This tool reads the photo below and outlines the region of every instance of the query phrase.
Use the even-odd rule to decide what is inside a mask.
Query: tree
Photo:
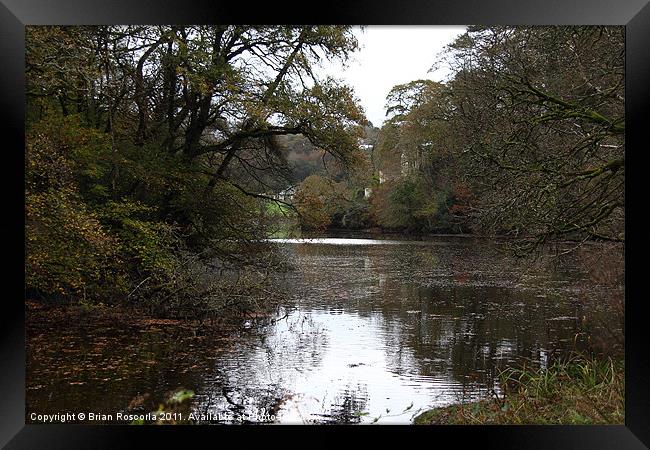
[[[449,141],[451,134],[451,90],[443,84],[429,80],[417,80],[412,82],[395,86],[388,95],[386,107],[389,118],[381,129],[377,143],[383,184],[375,193],[372,200],[375,219],[382,227],[425,231],[464,231],[465,205],[471,195],[463,190],[459,181],[453,147]]]
[[[358,46],[349,26],[88,26],[80,27],[27,27],[26,58],[28,129],[28,171],[35,167],[36,147],[31,144],[54,138],[58,130],[40,125],[58,123],[65,135],[75,130],[91,137],[81,146],[38,145],[38,150],[49,156],[38,159],[46,171],[50,156],[61,155],[70,165],[85,168],[74,172],[70,182],[74,187],[78,212],[86,211],[112,240],[128,267],[132,286],[160,271],[155,277],[164,279],[167,256],[189,251],[208,259],[215,255],[241,262],[241,248],[266,236],[267,228],[262,216],[263,202],[268,201],[267,193],[291,176],[285,152],[277,139],[289,136],[301,136],[343,165],[351,165],[359,160],[358,140],[366,120],[350,88],[333,79],[320,79],[313,69],[324,57],[346,59]],[[28,235],[43,227],[42,203],[33,203]],[[46,241],[29,247],[29,252],[38,253]]]
[[[484,228],[492,231],[528,236],[527,251],[548,239],[558,238],[623,240],[624,194],[624,30],[620,27],[472,27],[449,48],[448,59],[457,73],[450,84],[453,94],[453,127],[457,152],[466,154],[467,170],[472,175],[472,182],[481,192],[481,202],[473,212]]]
[[[311,229],[320,229],[328,227],[332,224],[341,225],[342,218],[348,209],[353,203],[352,194],[345,182],[337,182],[329,178],[317,175],[311,175],[304,180],[300,185],[294,199],[297,210],[301,217],[301,224],[304,228]]]

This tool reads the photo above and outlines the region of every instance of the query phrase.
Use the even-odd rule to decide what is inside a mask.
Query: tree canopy
[[[549,239],[566,238],[578,240],[595,239],[622,241],[624,237],[624,32],[621,27],[473,27],[448,46],[441,59],[452,68],[452,75],[446,83],[418,80],[393,87],[387,98],[387,119],[378,138],[379,169],[385,179],[395,180],[407,177],[424,177],[432,186],[423,196],[435,196],[445,191],[453,201],[446,203],[452,217],[462,213],[459,219],[484,235],[504,234],[526,238],[522,250],[530,250]]]
[[[260,202],[292,176],[280,138],[299,135],[344,165],[353,165],[359,158],[358,140],[367,121],[351,89],[335,79],[318,77],[315,67],[324,59],[346,60],[358,45],[349,26],[87,26],[81,27],[27,27],[26,64],[28,110],[27,184],[28,284],[49,292],[54,290],[44,279],[68,279],[51,268],[60,267],[71,279],[60,291],[78,295],[82,282],[70,282],[78,276],[90,281],[83,272],[101,264],[80,263],[94,257],[123,271],[121,280],[125,292],[153,272],[172,270],[172,254],[182,248],[209,255],[234,256],[233,242],[244,242],[264,236]],[[67,255],[60,237],[79,243],[75,251],[85,255]],[[129,269],[111,256],[116,251]]]

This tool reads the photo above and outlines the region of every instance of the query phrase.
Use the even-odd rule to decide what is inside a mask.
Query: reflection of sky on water
[[[399,343],[389,340],[380,315],[363,318],[355,314],[332,315],[325,312],[312,312],[314,322],[321,325],[328,337],[320,364],[297,378],[292,391],[315,400],[311,404],[305,403],[287,409],[286,413],[280,415],[282,421],[296,421],[300,416],[304,418],[323,411],[321,405],[325,405],[326,410],[334,405],[340,387],[362,386],[368,399],[365,406],[366,418],[370,419],[389,414],[393,416],[380,421],[392,422],[409,421],[412,413],[395,416],[408,408],[411,403],[424,406],[437,402],[448,402],[457,400],[459,385],[443,375],[436,377],[419,377],[417,371],[401,370],[402,367],[418,367],[411,349],[400,348]],[[400,359],[398,368],[393,364],[396,357]]]
[[[360,239],[352,238],[274,238],[267,241],[279,244],[310,244],[333,245],[375,245],[398,244],[403,244],[406,242],[391,240]]]
[[[377,313],[364,317],[351,313],[334,313],[324,310],[313,310],[306,313],[296,311],[277,323],[263,345],[256,346],[252,351],[224,363],[218,369],[243,383],[265,387],[281,385],[283,390],[289,393],[276,414],[280,423],[308,423],[313,420],[326,421],[336,414],[342,400],[354,403],[360,410],[348,411],[347,420],[353,421],[356,416],[362,422],[370,422],[379,417],[378,423],[397,423],[410,422],[414,413],[427,406],[450,403],[471,398],[481,393],[474,387],[463,394],[463,385],[453,379],[453,374],[444,372],[426,376],[420,375],[418,357],[392,337],[381,314]],[[313,340],[298,339],[296,335],[312,336]],[[222,402],[221,407],[228,407]]]

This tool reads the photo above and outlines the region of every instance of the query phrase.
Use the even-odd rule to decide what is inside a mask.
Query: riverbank
[[[546,370],[509,369],[501,373],[501,382],[505,392],[500,396],[493,392],[493,398],[470,403],[454,405],[429,410],[414,418],[414,424],[424,425],[429,424],[479,425],[490,424],[624,424],[624,362],[609,358],[600,360],[575,358],[568,361],[554,364]]]

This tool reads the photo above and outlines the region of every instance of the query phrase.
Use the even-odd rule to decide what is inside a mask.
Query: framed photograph
[[[263,438],[340,439],[342,431],[368,438],[390,435],[512,448],[645,448],[649,445],[646,342],[641,285],[643,188],[644,112],[648,105],[650,9],[646,1],[513,3],[508,1],[425,3],[360,2],[343,6],[294,4],[236,5],[219,1],[187,4],[5,1],[0,5],[4,139],[10,166],[5,176],[6,214],[3,225],[12,247],[6,270],[6,285],[12,287],[3,316],[0,443],[8,448],[109,448],[148,445],[157,437],[180,446],[196,435],[228,434],[237,439]]]

